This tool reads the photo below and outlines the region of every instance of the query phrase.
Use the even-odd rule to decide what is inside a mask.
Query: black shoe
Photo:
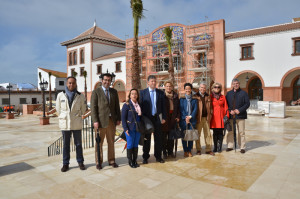
[[[147,159],[143,159],[143,164],[148,164],[148,160]]]
[[[233,148],[228,148],[227,147],[226,152],[228,152],[233,150]]]
[[[118,168],[119,167],[118,164],[114,163],[110,163],[112,164],[108,164],[114,168]]]
[[[167,155],[170,157],[173,158],[175,158],[175,157],[174,153],[171,153]]]
[[[99,170],[103,169],[102,168],[102,166],[100,165],[96,165],[96,169]]]
[[[79,166],[80,170],[85,170],[86,169],[84,164],[83,163],[79,163]]]
[[[161,157],[160,159],[156,159],[156,162],[165,163],[165,162]]]
[[[241,152],[243,155],[245,153],[245,149],[241,149],[240,153]]]
[[[69,165],[63,165],[62,169],[61,167],[61,172],[65,172],[69,170]]]
[[[163,154],[163,158],[166,159],[168,158],[167,154]]]

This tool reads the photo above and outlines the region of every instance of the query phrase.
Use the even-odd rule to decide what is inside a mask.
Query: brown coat
[[[172,91],[173,93],[173,106],[174,108],[173,113],[171,118],[170,115],[170,103],[168,98],[165,94],[164,97],[165,104],[166,110],[166,121],[162,126],[163,133],[164,132],[169,132],[173,127],[174,129],[175,123],[175,118],[181,119],[180,118],[180,102],[178,96],[178,94],[176,92]]]
[[[210,121],[212,116],[212,107],[211,100],[210,96],[206,93],[205,94],[205,103],[207,111],[207,120],[209,123],[210,125]],[[197,123],[201,121],[202,117],[202,111],[203,107],[202,105],[202,101],[200,97],[200,93],[198,92],[194,95],[198,100],[198,110],[197,119]]]

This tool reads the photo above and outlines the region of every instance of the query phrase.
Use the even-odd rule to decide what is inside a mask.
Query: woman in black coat
[[[170,157],[174,157],[173,151],[174,145],[174,140],[170,139],[169,138],[169,134],[170,130],[174,129],[177,122],[179,122],[180,116],[180,105],[178,95],[173,89],[174,88],[172,82],[168,81],[164,84],[165,88],[165,96],[164,96],[166,111],[166,122],[162,125],[163,137],[163,152],[164,158],[165,160],[168,156]]]

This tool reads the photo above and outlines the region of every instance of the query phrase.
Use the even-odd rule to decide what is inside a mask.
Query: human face
[[[132,90],[130,94],[130,98],[133,102],[137,102],[138,94],[136,90]]]
[[[110,86],[111,84],[111,77],[109,76],[104,76],[102,80],[102,86],[106,88],[107,90]]]
[[[206,91],[206,85],[202,84],[200,84],[199,90],[201,94],[204,94]]]
[[[240,87],[240,83],[236,81],[232,82],[232,85],[234,90],[238,90]]]
[[[173,89],[173,86],[169,83],[168,82],[165,86],[165,89],[167,93],[171,93]]]
[[[221,86],[219,85],[215,85],[213,89],[214,93],[218,93],[217,94],[221,92]]]
[[[73,91],[77,86],[76,80],[73,78],[69,78],[67,81],[67,87],[69,91]]]
[[[152,90],[156,88],[156,79],[151,79],[148,81],[148,85]]]
[[[190,86],[186,86],[185,89],[185,94],[187,95],[191,95],[192,91],[191,87]]]

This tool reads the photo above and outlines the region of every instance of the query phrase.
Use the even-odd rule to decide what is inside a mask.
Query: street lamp
[[[39,83],[40,87],[41,91],[42,89],[42,94],[43,108],[43,118],[47,117],[45,115],[45,91],[48,87],[48,82],[43,80],[43,81]]]
[[[247,75],[245,79],[246,80],[246,84],[249,80],[248,73],[247,71]]]
[[[9,99],[9,113],[11,113],[11,109],[10,96],[10,92],[12,88],[12,85],[10,85],[10,82],[6,88],[8,89]]]

